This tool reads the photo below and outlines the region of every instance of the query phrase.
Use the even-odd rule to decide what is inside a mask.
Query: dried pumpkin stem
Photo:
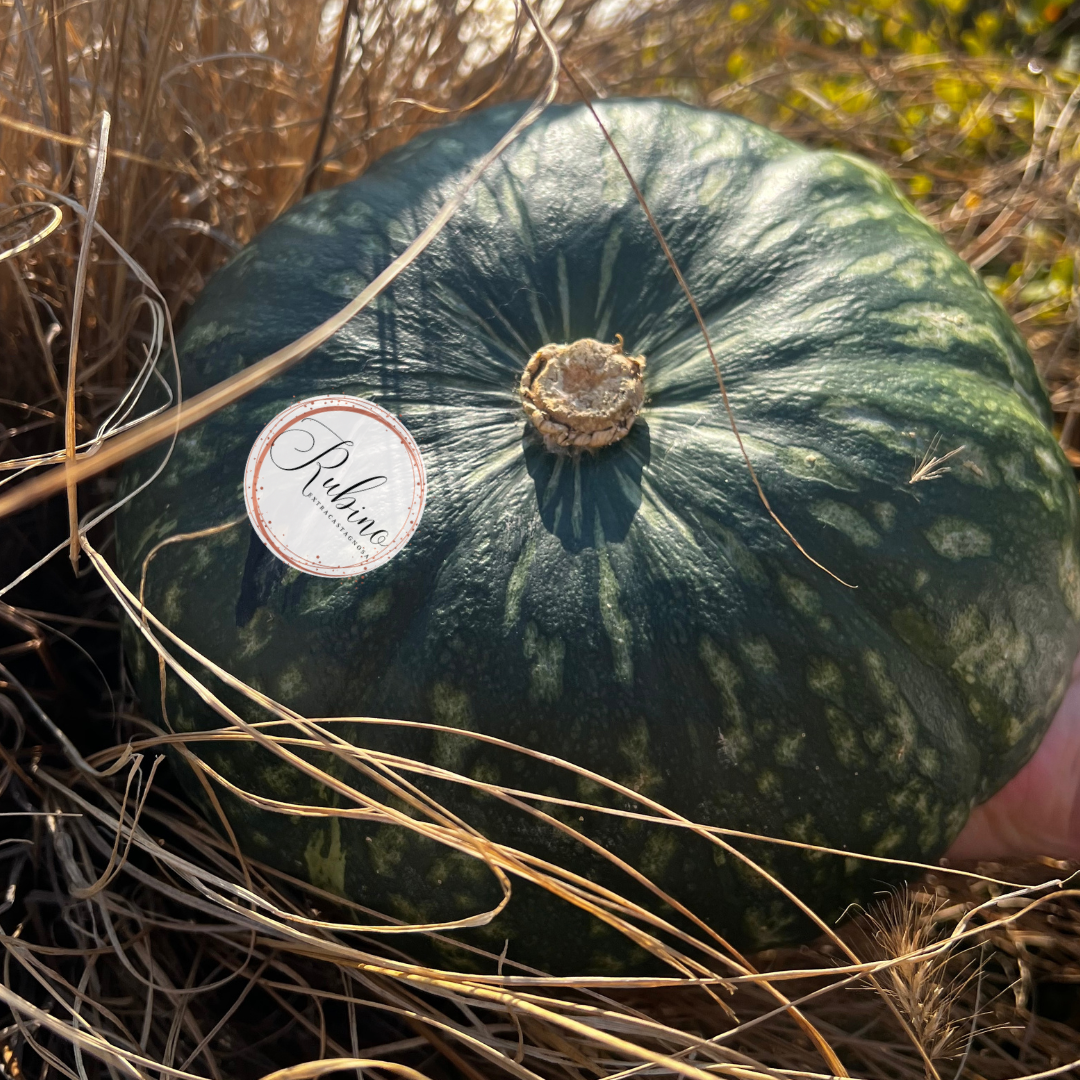
[[[596,449],[618,441],[629,432],[644,400],[643,372],[645,357],[625,355],[620,335],[615,346],[587,338],[568,344],[548,344],[539,349],[530,359],[522,375],[519,388],[525,413],[544,438],[547,448],[556,452],[572,449]]]

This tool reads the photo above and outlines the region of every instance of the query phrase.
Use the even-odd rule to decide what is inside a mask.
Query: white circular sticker
[[[244,489],[248,516],[259,537],[279,559],[308,574],[329,577],[361,575],[384,564],[401,551],[417,529],[425,505],[426,481],[422,458],[415,441],[400,420],[376,404],[353,396],[327,396],[300,401],[273,418],[255,441],[246,464]]]

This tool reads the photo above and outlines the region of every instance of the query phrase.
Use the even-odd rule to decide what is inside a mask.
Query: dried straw
[[[316,20],[282,0],[243,0],[227,9],[172,0],[11,0],[0,9],[0,405],[5,411],[0,512],[22,514],[4,542],[12,604],[0,604],[1,789],[14,835],[0,844],[10,883],[3,898],[0,1067],[10,1076],[312,1077],[335,1071],[420,1077],[617,1078],[656,1072],[690,1077],[883,1076],[902,1078],[1056,1076],[1080,1062],[1080,1034],[1045,1013],[1067,1015],[1068,997],[1045,988],[1080,983],[1080,906],[1063,864],[977,868],[965,875],[927,867],[921,883],[806,948],[741,958],[687,914],[693,933],[591,883],[478,835],[422,794],[417,777],[469,784],[584,841],[541,793],[506,790],[424,764],[365,751],[254,691],[192,650],[121,584],[103,554],[113,485],[104,468],[221,406],[312,347],[376,294],[374,286],[330,323],[231,385],[185,403],[172,361],[172,324],[217,265],[305,192],[350,178],[411,135],[481,104],[525,97],[662,93],[741,112],[810,143],[851,148],[881,163],[1010,306],[1052,388],[1067,452],[1080,443],[1075,284],[1066,269],[1078,242],[1076,74],[998,53],[967,57],[943,40],[940,51],[905,56],[881,48],[878,17],[843,9],[655,2],[613,13],[593,0],[567,0],[536,17],[491,3],[332,1]],[[168,745],[196,772],[215,806],[219,789],[283,813],[368,816],[420,832],[482,861],[511,897],[515,881],[529,880],[607,922],[666,962],[668,975],[649,979],[556,979],[489,957],[492,975],[436,970],[409,957],[410,941],[484,921],[489,912],[450,925],[406,926],[243,857],[222,812],[219,832],[190,810],[158,766]],[[135,623],[158,654],[163,678],[181,678],[228,722],[223,732],[177,736],[140,717],[116,654],[117,616]],[[336,809],[272,805],[211,772],[197,754],[210,738],[259,745],[338,791]],[[637,815],[668,828],[690,828],[760,872],[738,848],[743,835],[698,826],[623,788]],[[214,694],[222,682],[264,710],[265,723],[247,723]],[[149,413],[138,404],[151,379],[175,393],[182,411]],[[80,693],[112,736],[73,736]],[[44,491],[66,491],[68,516],[29,513]],[[70,547],[84,568],[73,586],[47,557]],[[116,668],[99,706],[85,688],[106,656]],[[341,763],[330,776],[297,752],[316,746]],[[376,779],[383,795],[365,796],[350,777]],[[948,467],[930,452],[918,471]]]

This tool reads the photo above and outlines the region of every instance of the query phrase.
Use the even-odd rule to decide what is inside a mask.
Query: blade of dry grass
[[[76,453],[76,378],[80,331],[89,260],[98,208],[106,168],[111,117],[107,111],[102,116],[97,145],[97,157],[83,231],[83,238],[79,254],[72,305],[72,323],[69,348],[65,410],[65,457],[69,462],[74,461]],[[74,571],[78,572],[79,545],[77,488],[73,482],[66,485],[70,536],[69,557]],[[62,35],[54,29],[55,40],[59,49]],[[52,20],[55,28],[58,19],[54,1]]]

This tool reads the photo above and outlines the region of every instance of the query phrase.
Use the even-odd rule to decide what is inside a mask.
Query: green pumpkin
[[[1080,643],[1076,484],[1049,428],[1049,404],[1019,335],[996,300],[874,166],[847,154],[808,151],[744,119],[656,99],[598,103],[702,309],[750,457],[773,508],[811,555],[856,588],[846,587],[802,556],[765,512],[731,431],[699,327],[619,166],[585,107],[552,107],[504,153],[431,246],[376,303],[294,369],[180,437],[165,473],[120,514],[120,572],[137,591],[144,557],[159,540],[242,516],[245,458],[263,426],[295,400],[322,394],[359,395],[399,416],[420,447],[427,473],[427,506],[415,537],[392,561],[365,576],[333,580],[300,574],[270,554],[247,524],[160,550],[147,573],[146,604],[192,645],[248,683],[307,716],[386,716],[471,729],[572,760],[700,822],[898,859],[935,860],[960,830],[971,808],[1019,771],[1046,730]],[[417,138],[352,183],[310,197],[281,217],[211,280],[180,337],[185,395],[200,391],[298,337],[343,305],[407,246],[522,111],[505,105]],[[224,805],[249,853],[393,917],[419,922],[461,918],[492,906],[500,890],[484,864],[392,826],[277,815],[229,798]],[[732,942],[745,947],[793,939],[808,926],[789,901],[702,837],[607,814],[548,805],[547,809],[641,870]],[[519,385],[528,359],[546,344],[617,339],[644,361],[644,404],[626,435],[596,450],[553,448],[525,414]],[[635,971],[645,956],[615,931],[532,886],[517,884],[506,912],[462,939],[550,971]],[[507,786],[627,810],[635,804],[566,771],[465,738],[419,729],[341,725],[348,739]],[[468,788],[413,778],[477,829],[657,907],[644,889],[561,833]],[[880,864],[745,841],[742,847],[828,918],[904,873]],[[206,743],[199,754],[247,790],[323,806],[334,798],[260,750]],[[169,723],[184,731],[222,722],[169,679]],[[158,709],[157,663],[133,634],[132,660],[146,709]],[[910,482],[929,447],[957,453],[928,479]],[[128,465],[125,491],[149,476],[159,452]],[[442,944],[446,964],[480,963]]]

